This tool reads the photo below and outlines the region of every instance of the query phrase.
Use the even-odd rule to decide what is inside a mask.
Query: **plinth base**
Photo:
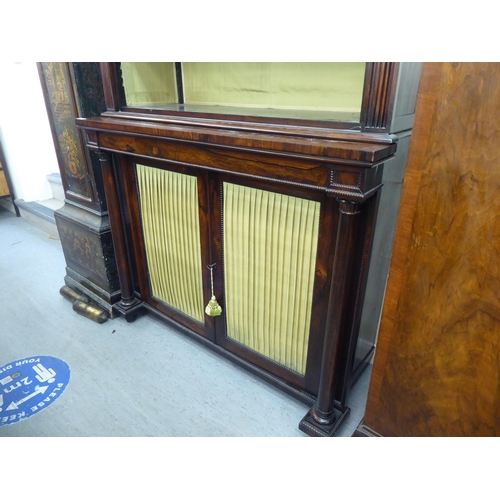
[[[336,419],[331,425],[322,425],[315,421],[311,414],[311,409],[299,423],[299,430],[312,437],[333,437],[340,426],[346,419],[350,412],[350,408],[347,408],[342,412],[335,410]]]
[[[143,308],[144,304],[142,301],[136,299],[136,302],[128,306],[124,306],[121,302],[117,302],[112,308],[127,320],[126,321],[130,323],[134,322],[137,318],[144,310]]]

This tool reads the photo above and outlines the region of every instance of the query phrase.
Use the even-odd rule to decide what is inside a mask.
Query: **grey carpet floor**
[[[61,397],[50,406],[29,418],[14,424],[0,426],[0,436],[110,436],[286,437],[305,437],[298,429],[298,424],[309,408],[147,314],[131,324],[122,319],[109,320],[101,325],[75,313],[70,303],[58,293],[64,283],[65,263],[60,242],[0,207],[0,366],[28,356],[52,356],[63,359],[71,368],[71,380]],[[370,373],[368,369],[356,385],[349,403],[352,411],[348,420],[339,431],[338,437],[351,436],[363,416]]]

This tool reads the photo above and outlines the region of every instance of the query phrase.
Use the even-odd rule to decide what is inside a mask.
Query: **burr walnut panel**
[[[424,64],[422,95],[417,106],[416,125],[412,142],[394,253],[364,425],[380,434],[388,436],[499,436],[500,432],[500,199],[500,126],[498,120],[500,109],[500,64],[443,64]]]

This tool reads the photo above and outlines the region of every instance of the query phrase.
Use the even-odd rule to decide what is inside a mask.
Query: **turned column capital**
[[[339,204],[339,209],[340,213],[346,215],[350,216],[359,214],[361,211],[361,203],[354,201],[345,200],[340,198],[336,198]]]

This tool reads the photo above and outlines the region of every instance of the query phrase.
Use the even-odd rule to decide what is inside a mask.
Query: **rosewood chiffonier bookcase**
[[[100,63],[107,110],[98,117],[77,119],[77,126],[86,133],[89,150],[99,153],[117,263],[122,298],[113,308],[131,322],[142,310],[156,315],[217,352],[312,407],[298,426],[309,436],[332,436],[349,412],[347,400],[351,385],[370,359],[373,352],[411,130],[420,71],[419,63]]]

